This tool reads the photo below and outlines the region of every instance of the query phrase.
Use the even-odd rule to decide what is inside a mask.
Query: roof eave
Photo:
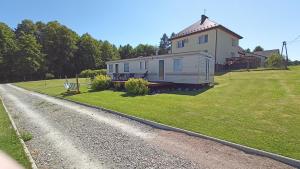
[[[226,32],[233,35],[234,36],[240,39],[244,38],[243,37],[232,31],[225,27],[221,25],[216,25],[218,26],[213,27],[203,30],[197,31],[187,34],[171,38],[171,40],[173,40],[181,38],[195,34],[208,31],[210,30],[219,28],[224,30]]]

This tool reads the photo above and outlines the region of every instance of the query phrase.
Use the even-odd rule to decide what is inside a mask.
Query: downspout
[[[216,71],[216,64],[217,62],[216,63],[217,57],[216,59],[217,55],[217,48],[218,34],[217,30],[216,28],[216,33],[215,46],[215,73]]]

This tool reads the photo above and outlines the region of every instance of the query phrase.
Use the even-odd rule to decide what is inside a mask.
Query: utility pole
[[[285,69],[287,69],[288,63],[288,57],[287,46],[287,42],[285,41],[283,41],[282,44],[281,56],[283,57],[283,51],[285,48]]]

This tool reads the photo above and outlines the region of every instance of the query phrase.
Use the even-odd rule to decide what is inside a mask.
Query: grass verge
[[[4,151],[5,152],[20,163],[23,166],[28,169],[32,168],[31,167],[31,164],[28,159],[28,158],[25,153],[19,139],[14,130],[8,117],[7,112],[5,112],[5,110],[1,101],[0,99],[0,150]]]

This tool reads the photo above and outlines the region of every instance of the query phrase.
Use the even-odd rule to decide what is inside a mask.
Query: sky
[[[240,42],[240,47],[253,49],[255,46],[260,45],[266,50],[271,49],[281,49],[282,41],[287,41],[288,54],[290,59],[295,60],[300,60],[300,0],[277,1],[271,0],[229,0],[224,1],[216,0],[146,0],[59,0],[1,0],[0,5],[0,22],[4,22],[14,29],[24,19],[47,22],[56,20],[70,28],[80,35],[87,32],[97,39],[107,40],[114,44],[119,45],[131,44],[135,46],[141,43],[145,44],[158,45],[160,39],[163,33],[167,33],[169,35],[173,32],[178,32],[190,25],[199,20],[205,9],[208,17],[244,37]]]

